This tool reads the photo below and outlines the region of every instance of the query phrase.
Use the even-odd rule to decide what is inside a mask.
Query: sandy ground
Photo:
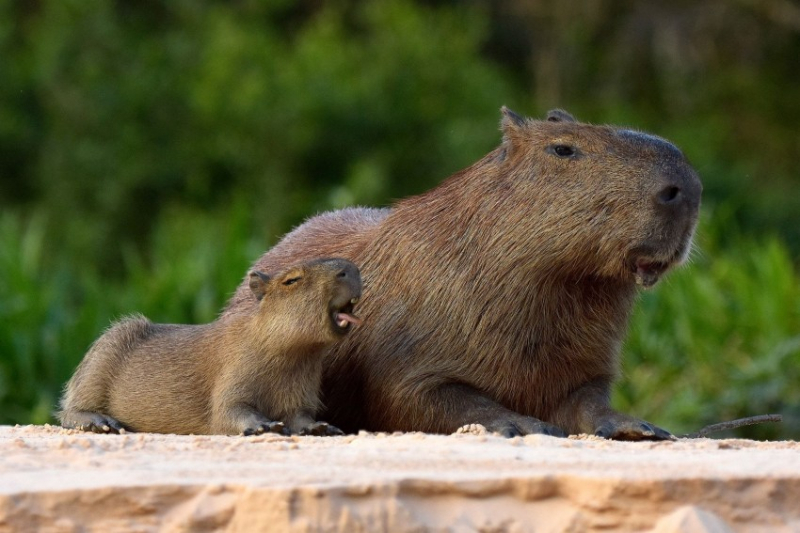
[[[657,443],[618,443],[589,437],[564,439],[540,436],[507,439],[485,434],[430,435],[420,434],[365,434],[333,438],[261,436],[251,437],[184,436],[147,434],[99,435],[70,432],[49,426],[0,427],[0,531],[342,531],[481,531],[485,532],[616,531],[800,531],[800,443],[702,439]]]

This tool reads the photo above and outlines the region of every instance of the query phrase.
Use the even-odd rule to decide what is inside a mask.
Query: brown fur
[[[618,371],[618,356],[639,284],[648,287],[689,253],[702,191],[698,177],[677,148],[661,138],[613,127],[578,123],[567,113],[556,109],[544,122],[523,118],[503,108],[503,144],[481,160],[426,193],[400,201],[388,209],[352,208],[315,216],[294,230],[255,264],[267,269],[317,256],[338,255],[360,264],[367,297],[361,311],[370,324],[334,347],[322,381],[330,420],[346,430],[415,430],[449,433],[470,422],[509,435],[539,432],[554,434],[587,432],[614,438],[670,438],[668,432],[609,408],[610,386]],[[227,318],[253,313],[245,285],[240,287],[225,312]]]
[[[340,433],[335,427],[313,421],[320,407],[319,392],[324,349],[342,338],[347,329],[334,326],[332,313],[352,307],[352,300],[360,298],[361,286],[358,268],[347,260],[335,259],[313,261],[290,268],[270,277],[254,271],[249,275],[247,300],[253,312],[247,315],[228,315],[206,325],[154,324],[142,316],[129,317],[115,324],[95,342],[67,385],[59,415],[64,426],[97,431],[115,431],[123,427],[135,431],[187,434],[246,434],[284,430],[283,421],[291,432]]]

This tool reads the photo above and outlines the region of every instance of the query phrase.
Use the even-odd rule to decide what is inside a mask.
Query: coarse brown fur
[[[317,256],[338,255],[360,265],[367,297],[361,311],[371,327],[361,329],[333,348],[322,379],[329,420],[346,430],[413,430],[450,433],[465,424],[478,423],[506,435],[533,433],[591,433],[614,438],[670,438],[667,431],[609,408],[610,385],[618,372],[618,356],[638,287],[651,285],[688,255],[697,218],[702,184],[679,149],[661,138],[625,129],[577,123],[566,111],[552,111],[544,121],[523,118],[503,108],[503,144],[476,163],[426,193],[399,201],[388,209],[351,208],[317,215],[298,227],[258,260],[255,267],[268,269]],[[253,309],[244,284],[230,301],[224,316],[247,316]]]
[[[129,317],[115,324],[94,343],[66,387],[59,415],[63,426],[102,432],[124,429],[136,431],[185,434],[249,434],[267,431],[285,432],[284,423],[291,433],[341,434],[337,428],[313,420],[320,407],[319,393],[323,357],[326,348],[343,338],[349,328],[348,313],[361,294],[359,270],[350,262],[339,258],[303,263],[270,276],[255,270],[248,275],[248,301],[253,312],[246,315],[226,315],[209,324],[197,325],[154,324],[142,316]]]

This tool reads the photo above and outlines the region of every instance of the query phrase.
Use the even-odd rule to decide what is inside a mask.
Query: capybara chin
[[[626,129],[580,123],[563,110],[551,111],[546,120],[525,119],[504,108],[502,120],[503,143],[485,157],[426,193],[399,201],[387,209],[352,208],[315,216],[297,228],[257,261],[255,268],[266,269],[312,257],[334,255],[347,258],[361,265],[366,297],[361,311],[371,327],[359,329],[332,349],[323,377],[327,419],[345,430],[452,432],[465,424],[478,423],[503,435],[585,433],[620,439],[667,439],[669,432],[609,408],[610,386],[618,371],[618,356],[639,285],[648,288],[688,255],[703,190],[695,172],[676,146],[658,137]],[[245,285],[240,286],[224,313],[226,317],[247,316],[256,309]]]
[[[342,339],[359,319],[351,314],[361,295],[360,272],[354,264],[341,258],[309,261],[270,275],[256,269],[247,276],[249,315],[226,315],[206,325],[154,324],[139,315],[116,323],[95,342],[66,386],[58,415],[64,427],[99,432],[135,431],[186,434],[256,434],[266,432],[330,435],[342,434],[337,427],[314,421],[321,404],[319,397],[322,366],[327,347]]]

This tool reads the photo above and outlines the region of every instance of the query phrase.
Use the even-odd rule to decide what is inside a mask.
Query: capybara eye
[[[295,278],[290,278],[284,281],[283,284],[284,285],[288,286],[293,284],[297,282],[302,278],[300,277],[293,277]]]
[[[576,148],[572,146],[568,145],[559,144],[549,147],[549,151],[559,157],[565,158],[573,156],[576,152]]]

